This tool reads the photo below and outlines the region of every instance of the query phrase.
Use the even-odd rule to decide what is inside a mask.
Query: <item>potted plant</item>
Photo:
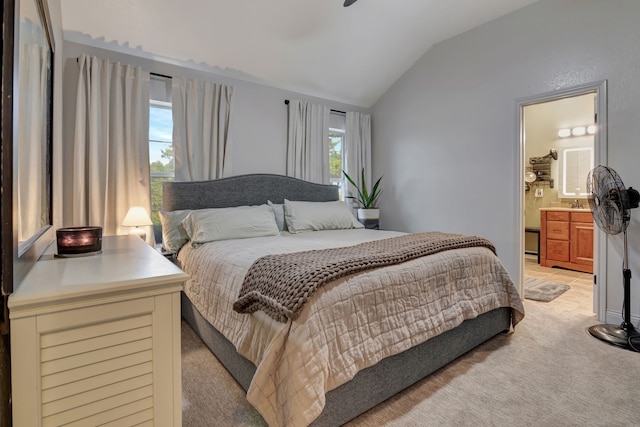
[[[358,196],[346,196],[346,197],[357,201],[360,206],[358,209],[358,219],[366,226],[372,228],[377,228],[379,217],[379,209],[377,206],[377,201],[381,193],[380,184],[382,176],[374,183],[370,193],[367,188],[365,178],[365,171],[363,167],[361,174],[362,189],[343,169],[343,173],[348,182],[357,190]]]

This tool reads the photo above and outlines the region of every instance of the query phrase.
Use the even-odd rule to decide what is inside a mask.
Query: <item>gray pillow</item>
[[[285,198],[284,209],[285,218],[289,233],[298,233],[308,231],[365,228],[362,224],[358,222],[347,205],[344,201],[319,202],[295,201],[290,201]]]
[[[285,219],[284,208],[284,204],[275,204],[268,200],[267,203],[271,208],[275,216],[276,223],[280,231],[288,231],[287,225]]]
[[[244,206],[228,208],[193,210],[181,223],[194,247],[207,242],[231,239],[271,236],[279,235],[273,211],[267,204],[257,206]]]
[[[182,246],[188,242],[189,238],[181,223],[191,211],[189,210],[178,210],[174,211],[158,211],[162,228],[162,245],[165,250],[172,252],[177,252]]]

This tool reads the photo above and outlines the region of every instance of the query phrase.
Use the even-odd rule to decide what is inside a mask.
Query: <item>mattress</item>
[[[516,288],[498,258],[487,248],[467,248],[444,252],[398,264],[351,275],[325,285],[311,297],[296,320],[284,323],[276,321],[262,312],[239,314],[232,310],[232,303],[236,300],[246,272],[254,261],[263,255],[346,246],[402,234],[396,232],[359,229],[355,230],[333,230],[294,234],[283,232],[278,236],[211,242],[196,248],[186,245],[178,255],[178,263],[191,277],[185,284],[185,294],[201,314],[236,347],[238,352],[256,365],[256,371],[246,397],[270,425],[303,426],[313,421],[323,410],[325,393],[347,382],[359,371],[455,327],[464,321],[499,307],[513,308],[512,322],[514,326],[523,316],[524,310]]]

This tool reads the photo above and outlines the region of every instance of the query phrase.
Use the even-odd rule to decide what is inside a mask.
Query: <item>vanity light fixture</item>
[[[574,127],[571,132],[573,136],[584,136],[586,133],[586,127],[584,126],[580,126],[578,127]]]
[[[594,124],[586,126],[579,126],[571,128],[563,128],[558,130],[557,134],[559,138],[565,138],[573,136],[577,136],[594,135],[598,127]]]

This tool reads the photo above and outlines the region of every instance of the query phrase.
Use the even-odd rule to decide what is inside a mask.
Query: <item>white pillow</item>
[[[165,250],[172,252],[177,252],[182,246],[188,242],[189,238],[181,223],[191,211],[189,210],[178,210],[174,211],[158,211],[162,228],[162,245]]]
[[[194,248],[200,244],[213,241],[279,235],[273,211],[267,204],[257,206],[245,206],[229,208],[194,210],[181,222]]]
[[[285,218],[289,232],[294,234],[306,231],[311,231],[360,228],[364,227],[361,223],[357,221],[346,203],[342,201],[321,202],[290,201],[285,198],[284,205]]]
[[[288,231],[287,225],[285,220],[284,211],[284,204],[275,204],[268,200],[267,203],[273,211],[278,229],[281,231]]]

